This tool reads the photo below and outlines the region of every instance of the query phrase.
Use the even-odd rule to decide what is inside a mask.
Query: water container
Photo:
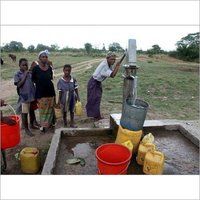
[[[20,155],[21,169],[23,173],[34,174],[38,172],[40,168],[40,164],[39,151],[37,148],[27,147],[23,149],[20,153]]]
[[[120,121],[120,125],[124,128],[135,131],[138,131],[143,129],[143,126],[146,116],[149,105],[144,101],[137,99],[136,100],[134,105],[132,102],[132,101],[127,100],[124,102],[121,119]]]
[[[139,165],[143,165],[144,163],[145,156],[148,151],[155,151],[156,147],[155,148],[155,144],[151,143],[143,143],[141,142],[138,149],[138,153],[136,159],[136,160]]]
[[[16,121],[16,124],[12,126],[8,125],[9,124],[0,123],[0,130],[1,148],[2,150],[6,150],[4,149],[15,147],[18,143],[19,145],[20,139],[20,117],[17,115],[16,114],[15,111],[12,106],[8,105],[6,106],[9,106],[11,110],[12,109],[15,114],[15,115],[9,115],[9,117]]]
[[[125,129],[120,126],[119,126],[116,139],[115,143],[120,144],[121,144],[129,140],[132,142],[133,146],[133,153],[135,153],[137,151],[143,132],[142,130],[138,131],[133,131],[126,129]]]
[[[130,160],[132,156],[131,151],[130,153],[129,149],[122,145],[113,143],[109,143],[101,145],[97,148],[95,153],[97,160],[98,174],[109,175],[113,175],[126,174],[127,172],[128,167],[130,163]]]
[[[122,143],[122,145],[127,147],[132,153],[133,150],[133,145],[131,141],[132,140],[127,140],[127,141]]]
[[[82,103],[79,101],[77,101],[75,105],[75,113],[77,116],[81,116],[83,113],[82,107]]]
[[[58,119],[62,117],[62,112],[60,108],[54,108],[56,118]]]
[[[156,151],[149,151],[151,152],[147,152],[144,160],[143,171],[146,174],[154,175],[158,175],[163,173],[164,165],[164,154],[162,152]]]

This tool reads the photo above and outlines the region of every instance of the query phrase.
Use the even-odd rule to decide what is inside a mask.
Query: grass
[[[1,77],[5,80],[13,78],[14,74],[18,68],[18,63],[20,58],[24,58],[28,59],[29,63],[30,66],[32,62],[38,59],[37,57],[37,53],[31,53],[23,52],[21,53],[13,53],[17,56],[17,60],[16,63],[11,60],[8,56],[8,53],[2,53],[1,57],[2,57],[4,61],[4,65],[1,66]],[[78,56],[75,56],[75,54],[63,53],[53,53],[49,56],[51,61],[53,62],[55,70],[56,69],[61,69],[64,64],[69,64],[73,65],[73,64],[89,60],[91,59],[91,57],[82,55]]]
[[[147,118],[152,119],[158,119],[162,118],[175,119],[191,120],[199,118],[199,73],[198,64],[168,58],[167,56],[149,58],[142,55],[138,57],[138,66],[140,66],[137,73],[138,77],[138,98],[142,99],[149,103],[150,106]],[[122,102],[123,78],[122,79],[123,67],[121,67],[120,71],[114,79],[110,78],[103,82],[103,93],[101,106],[103,115],[107,116],[111,113],[121,112],[122,106],[120,102]],[[80,62],[95,59],[94,57],[73,55],[65,53],[52,53],[49,60],[52,60],[57,71],[61,72],[61,66],[66,63],[74,64]],[[72,73],[76,77],[79,84],[79,90],[82,103],[84,105],[86,104],[87,90],[87,83],[98,64],[98,62],[92,64],[92,68]],[[1,69],[3,79],[11,79],[14,73],[18,68],[16,64],[12,63],[5,53],[1,56],[5,59],[5,64]],[[17,54],[17,57],[27,57],[30,63],[37,58],[37,54],[23,53],[21,55]],[[9,98],[12,103],[17,98],[15,96]],[[58,76],[54,82],[56,87],[56,82],[59,77]]]

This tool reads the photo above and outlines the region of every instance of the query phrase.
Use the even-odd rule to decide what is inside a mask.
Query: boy
[[[19,101],[17,102],[21,103],[21,110],[22,124],[25,130],[25,133],[30,136],[34,136],[34,135],[30,130],[28,126],[28,113],[30,113],[30,103],[34,101],[35,99],[35,87],[31,79],[31,74],[29,70],[28,69],[28,63],[27,59],[23,58],[22,57],[19,61],[19,66],[20,70],[15,74],[14,79],[14,83],[17,87],[18,94],[19,96]],[[34,127],[34,124],[31,125]],[[32,121],[31,123],[33,123]]]
[[[74,122],[74,112],[75,102],[76,100],[80,101],[79,95],[78,92],[78,86],[77,82],[71,75],[71,65],[67,64],[63,67],[64,76],[61,78],[59,80],[57,84],[57,88],[59,92],[58,103],[58,107],[62,108],[64,126],[67,126],[67,112],[69,109],[70,113],[70,127],[74,128],[78,128],[77,127]]]

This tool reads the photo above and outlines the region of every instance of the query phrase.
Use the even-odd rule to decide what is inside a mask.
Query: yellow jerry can
[[[133,145],[131,141],[129,140],[121,144],[127,147],[132,153],[133,149]]]
[[[139,165],[143,165],[144,163],[145,156],[147,152],[151,151],[155,151],[156,149],[156,148],[155,144],[151,143],[145,143],[145,144],[141,142],[138,149],[138,153],[136,159],[136,160]]]
[[[75,113],[77,116],[81,116],[83,113],[82,107],[82,103],[79,101],[77,101],[75,105]]]
[[[156,151],[151,151],[147,152],[144,160],[143,171],[146,174],[154,175],[158,175],[163,173],[164,165],[164,154],[162,152]]]
[[[23,173],[34,174],[38,172],[40,168],[40,164],[39,151],[37,148],[27,147],[21,150],[20,155],[21,169]]]
[[[139,144],[142,136],[143,131],[142,130],[136,131],[134,131],[122,128],[123,127],[119,126],[116,139],[115,143],[120,144],[121,144],[129,140],[132,142],[133,146],[133,153],[135,153],[137,151],[138,147]]]
[[[56,118],[58,119],[62,117],[62,112],[60,108],[54,108]]]
[[[142,140],[142,143],[153,143],[154,141],[154,137],[152,133],[148,133],[150,134],[145,135]]]

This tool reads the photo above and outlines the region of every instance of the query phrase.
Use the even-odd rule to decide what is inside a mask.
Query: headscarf
[[[106,58],[112,57],[116,57],[116,54],[113,52],[109,51],[106,56]]]
[[[39,59],[41,55],[44,54],[46,56],[47,56],[51,53],[47,50],[42,50],[44,51],[40,51],[38,55],[38,57]]]

